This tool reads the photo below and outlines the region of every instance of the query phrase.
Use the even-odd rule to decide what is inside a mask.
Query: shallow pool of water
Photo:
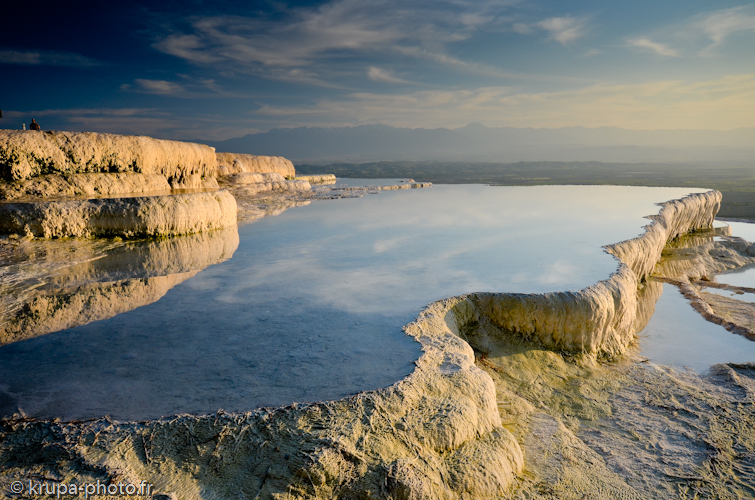
[[[716,282],[729,285],[748,288],[755,288],[755,265],[748,265],[738,270],[722,273],[716,276]]]
[[[319,201],[238,228],[238,233],[217,238],[238,238],[234,257],[206,268],[210,261],[171,271],[172,254],[142,248],[153,268],[165,267],[164,276],[148,275],[89,288],[80,284],[66,290],[65,301],[43,296],[45,308],[54,303],[70,316],[78,303],[89,316],[72,318],[66,325],[92,322],[0,347],[0,415],[20,409],[30,416],[81,419],[109,415],[117,419],[146,419],[183,412],[246,411],[260,406],[333,399],[391,384],[410,373],[421,351],[401,330],[425,305],[437,299],[474,291],[540,292],[581,289],[612,274],[618,263],[600,247],[636,236],[648,222],[643,216],[658,213],[656,203],[703,190],[599,186],[494,187],[478,185],[437,185],[428,189],[388,192],[352,199]],[[210,236],[195,252],[218,247]],[[92,315],[87,305],[96,302],[107,310]],[[140,302],[132,296],[148,293],[154,294]],[[119,314],[133,301],[137,308]],[[128,261],[128,252],[114,260]],[[89,281],[99,281],[94,270]],[[213,256],[212,263],[228,258]]]
[[[751,293],[746,293],[731,291],[732,290],[720,289],[711,287],[703,288],[703,291],[709,293],[721,296],[738,300],[744,302],[751,303],[755,303],[755,294]]]
[[[663,293],[656,303],[655,312],[644,330],[639,334],[640,340],[641,355],[656,364],[674,366],[678,368],[688,368],[700,373],[704,372],[715,364],[729,362],[742,363],[755,361],[755,343],[741,336],[730,332],[721,326],[707,321],[697,313],[674,285],[663,284]]]

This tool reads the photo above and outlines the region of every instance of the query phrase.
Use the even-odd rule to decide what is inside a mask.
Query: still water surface
[[[147,419],[184,412],[244,411],[263,406],[332,399],[389,385],[410,373],[421,350],[401,329],[428,303],[446,297],[477,291],[538,292],[581,289],[611,275],[618,263],[600,247],[641,234],[646,215],[658,213],[655,203],[702,191],[685,188],[654,188],[594,186],[495,187],[476,185],[437,185],[428,189],[379,193],[361,198],[319,201],[238,228],[238,246],[232,258],[193,274],[182,275],[160,300],[110,318],[0,347],[0,415],[21,409],[30,416],[81,419],[110,415],[116,419]]]

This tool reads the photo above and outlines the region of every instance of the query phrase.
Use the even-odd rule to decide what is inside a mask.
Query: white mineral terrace
[[[80,260],[42,286],[22,286],[14,316],[7,320],[4,338],[13,342],[0,348],[0,406],[5,414],[21,409],[32,417],[90,418],[94,421],[65,423],[20,419],[7,428],[6,444],[33,452],[51,440],[81,463],[116,473],[120,480],[153,482],[160,491],[176,493],[180,498],[237,498],[240,492],[261,498],[317,498],[335,496],[335,487],[392,498],[491,498],[501,496],[523,472],[524,461],[542,459],[503,426],[494,379],[475,364],[475,354],[464,338],[477,335],[525,337],[543,348],[569,352],[586,361],[622,354],[652,312],[662,286],[637,286],[654,267],[667,240],[713,223],[721,193],[686,189],[568,186],[524,188],[465,185],[383,192],[366,198],[318,201],[239,228],[119,246],[100,259],[89,259],[86,247],[71,253]],[[546,440],[570,431],[542,413],[530,422]],[[36,259],[42,264],[68,249],[56,245]],[[258,406],[322,400],[331,401],[248,411]],[[146,420],[113,424],[105,414],[120,420]]]
[[[111,257],[71,269],[71,276],[89,275],[93,284],[63,281],[37,290],[5,328],[7,339],[30,339],[0,348],[0,367],[5,415],[19,409],[36,417],[145,419],[184,412],[243,411],[261,406],[333,399],[389,385],[412,372],[420,346],[401,331],[428,302],[477,291],[464,300],[466,314],[486,317],[502,327],[555,348],[601,356],[621,353],[634,335],[637,278],[634,272],[603,250],[602,244],[636,238],[650,221],[642,217],[660,212],[653,202],[687,195],[689,189],[567,186],[524,188],[465,185],[406,192],[386,192],[365,198],[322,201],[256,223],[203,236],[180,237],[113,251]],[[710,194],[700,194],[660,210],[668,218],[653,223],[642,239],[612,248],[642,274],[654,264],[667,237],[710,222],[718,199]],[[213,255],[190,265],[177,267],[170,256],[176,242],[187,248],[183,254]],[[133,266],[136,257],[165,265],[145,275],[142,266]],[[228,261],[200,270],[233,255]],[[113,274],[121,261],[124,271]]]

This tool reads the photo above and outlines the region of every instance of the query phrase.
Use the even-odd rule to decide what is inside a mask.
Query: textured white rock
[[[634,338],[637,324],[642,323],[648,312],[638,306],[638,285],[646,279],[660,259],[663,248],[671,240],[692,230],[710,227],[720,206],[721,192],[711,191],[705,193],[695,194],[661,204],[659,214],[648,217],[652,220],[641,236],[604,247],[620,261],[617,271],[607,279],[575,292],[559,292],[540,294],[491,293],[472,294],[468,296],[477,309],[494,324],[507,332],[535,340],[549,348],[574,353],[584,353],[590,356],[611,357],[622,354]]]
[[[227,153],[217,153],[218,175],[225,176],[235,174],[248,172],[267,173],[276,173],[288,178],[293,178],[295,175],[295,169],[293,163],[285,158],[276,156],[259,156],[247,154]]]
[[[296,175],[295,179],[309,182],[311,184],[332,184],[336,182],[336,176],[332,174],[318,174],[316,175]]]
[[[0,203],[0,232],[32,235],[45,238],[104,236],[136,237],[141,236],[168,236],[193,233],[236,225],[236,202],[232,195],[224,190],[213,192],[204,192],[144,197],[32,202],[26,203]]]
[[[234,196],[253,196],[259,193],[269,192],[273,191],[278,192],[287,192],[293,194],[310,191],[311,187],[309,182],[301,180],[288,180],[278,173],[241,173],[234,174],[221,178],[222,184],[232,190]]]
[[[201,187],[202,178],[214,177],[217,169],[217,161],[213,148],[200,144],[156,139],[144,136],[128,136],[87,132],[51,132],[0,130],[0,177],[7,181],[21,180],[45,174],[59,173],[63,174],[105,172],[132,172],[164,175],[173,187]]]
[[[144,174],[132,172],[120,173],[89,173],[62,175],[58,174],[50,174],[8,183],[0,183],[0,200],[9,200],[35,198],[81,197],[109,196],[126,194],[167,192],[172,189],[165,176],[158,174]]]
[[[702,228],[710,228],[720,207],[722,196],[717,190],[708,192],[689,195],[681,199],[659,204],[662,208],[657,215],[649,216],[652,221],[645,229],[645,233],[635,238],[606,246],[607,251],[629,266],[640,280],[645,280],[652,272],[656,264],[660,259],[662,250],[669,241],[691,231]]]

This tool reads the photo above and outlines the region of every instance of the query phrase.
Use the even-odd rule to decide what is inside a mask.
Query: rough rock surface
[[[660,259],[663,248],[669,241],[695,229],[710,227],[720,206],[721,194],[716,191],[690,195],[681,199],[663,203],[658,215],[649,217],[652,221],[641,236],[604,247],[620,261],[618,270],[610,277],[580,291],[537,294],[494,293],[469,295],[483,315],[503,331],[536,340],[547,348],[605,358],[611,358],[623,353],[633,340],[636,332],[635,323],[638,311],[638,287],[652,271]]]
[[[217,166],[218,175],[225,176],[234,174],[250,172],[263,173],[276,173],[288,178],[293,178],[295,175],[295,169],[293,163],[289,160],[285,158],[276,156],[257,156],[248,154],[226,153],[217,153]]]
[[[260,193],[272,191],[297,193],[298,192],[310,192],[311,186],[309,182],[302,180],[287,180],[281,174],[275,173],[239,173],[220,178],[223,186],[231,188],[235,196],[252,196]]]
[[[6,486],[20,469],[26,474],[50,474],[63,481],[114,480],[137,483],[144,480],[153,484],[159,493],[174,493],[180,498],[399,498],[433,499],[498,498],[510,488],[524,463],[517,440],[501,424],[492,380],[475,366],[473,350],[457,336],[459,324],[468,320],[468,302],[456,298],[431,304],[405,331],[422,343],[423,353],[412,375],[388,388],[364,393],[340,401],[260,410],[243,414],[216,414],[199,417],[185,415],[170,419],[140,423],[115,423],[107,419],[81,423],[64,423],[16,419],[0,421],[0,465],[0,488]],[[46,448],[45,443],[66,441],[66,460],[40,459]]]
[[[8,183],[0,183],[0,200],[10,201],[20,199],[63,198],[108,196],[138,193],[164,193],[170,191],[171,187],[165,176],[157,174],[144,174],[131,172],[121,173],[85,174],[72,174],[68,175],[50,174]]]
[[[662,252],[667,243],[676,238],[697,229],[712,227],[713,222],[719,209],[722,196],[717,190],[709,192],[689,195],[681,199],[660,204],[662,208],[657,215],[649,216],[652,221],[645,229],[645,233],[639,237],[606,246],[606,250],[631,268],[640,280],[645,280],[651,273],[661,258]]]
[[[297,180],[300,180],[308,182],[311,184],[332,184],[336,182],[336,176],[332,174],[320,174],[318,175],[298,175],[294,178]]]
[[[653,279],[670,283],[676,286],[697,312],[706,320],[722,326],[731,332],[755,341],[755,306],[750,303],[706,292],[705,288],[717,288],[732,291],[741,294],[754,292],[755,290],[746,288],[716,283],[715,276],[725,271],[738,268],[755,263],[755,245],[741,238],[731,237],[729,227],[693,234],[680,238],[664,249],[662,259],[655,268]]]
[[[213,149],[205,145],[156,139],[144,136],[128,136],[87,132],[26,131],[0,130],[0,177],[6,181],[17,181],[47,174],[134,172],[146,174],[158,174],[166,177],[173,188],[190,188],[201,187],[201,179],[215,176],[217,168],[217,160]]]
[[[32,202],[26,203],[0,203],[0,232],[47,238],[105,236],[166,236],[193,233],[236,225],[236,201],[228,191],[216,191],[145,197]]]

